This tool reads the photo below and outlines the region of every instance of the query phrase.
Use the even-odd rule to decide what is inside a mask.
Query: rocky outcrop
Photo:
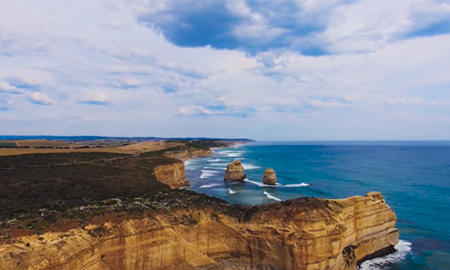
[[[338,270],[355,269],[358,261],[371,256],[391,252],[397,243],[399,235],[398,230],[394,228],[396,217],[379,193],[370,193],[363,197],[353,197],[341,200],[328,200],[309,198],[303,198],[266,205],[246,207],[230,205],[202,195],[195,195],[177,210],[163,211],[145,211],[139,216],[131,217],[105,216],[101,219],[93,220],[86,226],[61,233],[48,233],[41,235],[24,236],[10,240],[0,240],[0,269],[35,270],[61,270],[78,269],[91,270],[198,269],[207,267],[207,269],[291,269],[295,270],[330,269]],[[205,203],[199,205],[199,198]]]
[[[274,170],[270,168],[265,170],[263,178],[263,183],[267,185],[275,185],[277,181],[276,175]]]
[[[212,153],[211,149],[205,148],[206,149],[186,148],[188,149],[169,150],[164,152],[163,156],[180,160],[187,160],[191,158],[200,157],[207,157],[212,155]]]
[[[186,180],[185,173],[185,169],[184,162],[178,161],[170,164],[162,165],[157,166],[153,168],[153,174],[158,181],[168,186],[173,189],[188,186],[190,185],[190,182]]]
[[[224,176],[224,180],[231,181],[242,181],[246,179],[246,175],[244,171],[244,169],[240,161],[237,160],[227,165],[227,168]]]

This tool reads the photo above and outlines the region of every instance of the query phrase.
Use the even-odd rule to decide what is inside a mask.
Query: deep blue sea
[[[362,196],[371,191],[380,191],[397,216],[397,227],[400,231],[400,242],[396,247],[397,251],[390,255],[363,263],[360,269],[390,269],[401,270],[431,269],[445,270],[450,269],[450,142],[286,142],[261,142],[235,146],[224,149],[214,150],[215,157],[194,159],[186,162],[186,177],[192,182],[189,189],[224,199],[232,203],[245,204],[260,204],[306,196],[331,199],[342,198],[358,195]],[[234,160],[241,160],[248,178],[244,183],[224,183],[223,178],[226,165]],[[272,187],[262,185],[263,171],[268,168],[273,168],[277,175],[279,185]]]

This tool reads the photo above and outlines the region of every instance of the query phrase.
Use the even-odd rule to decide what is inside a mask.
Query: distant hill
[[[63,140],[78,141],[101,140],[122,140],[145,141],[166,141],[170,140],[189,141],[201,141],[205,140],[224,141],[229,141],[233,142],[236,141],[249,142],[253,142],[255,141],[250,139],[244,138],[216,138],[194,137],[189,137],[185,138],[177,137],[166,138],[162,137],[119,137],[97,136],[62,136],[40,135],[0,135],[0,140],[36,140],[40,139],[51,140]]]

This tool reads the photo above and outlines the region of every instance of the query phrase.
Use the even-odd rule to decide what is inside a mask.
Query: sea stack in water
[[[224,180],[231,181],[243,181],[245,178],[246,180],[246,174],[244,173],[244,169],[240,161],[237,160],[227,165],[227,168],[224,176]]]
[[[263,183],[266,185],[275,185],[277,180],[275,172],[273,169],[270,168],[265,170],[263,178]]]

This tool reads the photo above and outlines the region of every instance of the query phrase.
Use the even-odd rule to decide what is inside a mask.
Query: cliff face
[[[196,202],[171,211],[144,211],[141,216],[122,219],[110,216],[95,220],[83,228],[74,229],[64,233],[49,233],[39,236],[27,236],[13,239],[11,243],[0,240],[0,269],[37,270],[62,270],[77,269],[92,270],[197,269],[205,267],[209,269],[319,269],[333,270],[356,269],[357,261],[377,253],[390,252],[398,240],[398,231],[394,227],[397,218],[379,193],[370,193],[363,197],[353,197],[342,200],[326,200],[310,198],[304,198],[267,205],[247,207],[229,205],[225,203],[218,205],[206,198],[201,206]],[[195,195],[196,199],[204,195]]]
[[[236,160],[227,165],[227,168],[224,176],[224,180],[229,181],[242,181],[246,179],[246,174],[245,174],[243,166],[240,161]]]
[[[194,149],[189,148],[185,149],[173,150],[166,151],[163,155],[166,157],[172,158],[180,160],[185,160],[196,157],[207,157],[212,155],[212,151],[211,150],[206,148],[204,149]]]
[[[186,180],[185,175],[185,169],[183,161],[178,161],[171,164],[157,166],[153,169],[153,173],[158,181],[169,186],[171,188],[179,188],[190,185],[189,181]]]
[[[264,171],[264,174],[262,180],[264,184],[269,185],[275,185],[277,181],[277,179],[275,171],[273,169],[269,168]]]

